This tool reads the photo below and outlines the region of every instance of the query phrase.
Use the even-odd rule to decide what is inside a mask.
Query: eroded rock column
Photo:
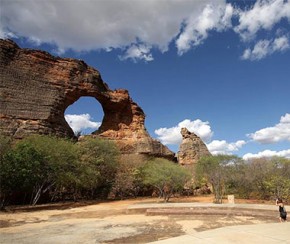
[[[181,130],[182,140],[177,156],[178,163],[182,165],[195,165],[199,159],[203,156],[207,156],[211,155],[207,148],[205,144],[195,133],[191,132],[186,128],[182,128]]]

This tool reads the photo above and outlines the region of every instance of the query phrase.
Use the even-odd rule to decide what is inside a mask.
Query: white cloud
[[[247,60],[245,59],[255,60],[259,60],[265,57],[270,51],[270,41],[266,40],[261,40],[263,41],[259,41],[254,47],[253,50],[249,49],[249,48],[245,50],[243,56],[242,54],[242,59]]]
[[[231,27],[231,20],[233,13],[234,9],[230,4],[224,5],[217,4],[214,2],[211,4],[207,4],[199,16],[195,14],[197,13],[193,13],[186,21],[186,25],[184,29],[176,41],[176,45],[179,53],[181,55],[189,50],[192,46],[196,46],[201,44],[208,36],[208,31],[213,30],[222,31],[230,27]]]
[[[242,56],[242,59],[247,60],[247,59],[252,60],[259,60],[275,52],[281,52],[287,49],[290,47],[288,38],[286,36],[282,36],[273,40],[262,40],[256,43],[253,49],[252,50],[249,48],[245,50]]]
[[[213,136],[213,132],[210,127],[209,122],[205,122],[199,119],[192,121],[188,119],[185,119],[173,127],[167,128],[162,128],[155,130],[155,134],[157,134],[159,139],[163,144],[168,145],[180,145],[182,141],[182,137],[180,132],[183,127],[187,128],[189,131],[193,132],[199,136],[204,142],[209,142]],[[239,150],[242,146],[247,143],[243,140],[239,140],[235,142],[229,143],[224,140],[214,140],[207,144],[206,144],[209,151],[214,155],[219,154],[231,154]]]
[[[285,150],[279,151],[265,150],[256,154],[248,153],[243,156],[244,161],[245,160],[248,160],[254,158],[255,158],[272,157],[277,156],[281,157],[290,158],[290,149]]]
[[[67,114],[66,116],[65,114],[65,119],[75,133],[77,132],[81,132],[81,131],[89,128],[94,129],[98,129],[101,124],[101,122],[95,122],[91,121],[92,117],[88,114],[82,114],[78,115],[74,114]]]
[[[16,36],[10,31],[5,28],[1,22],[2,22],[2,20],[1,18],[0,25],[0,38],[2,39],[11,38],[15,38]]]
[[[126,53],[122,56],[120,56],[121,61],[122,60],[129,59],[129,58],[133,60],[135,62],[138,60],[143,60],[148,62],[149,61],[153,61],[153,57],[151,53],[150,52],[151,47],[149,47],[145,45],[135,45],[135,44],[133,45],[127,49]]]
[[[186,119],[182,121],[176,126],[168,128],[160,128],[156,130],[155,129],[155,134],[157,134],[159,139],[163,144],[167,145],[169,144],[174,145],[178,145],[182,142],[182,137],[180,132],[182,127],[186,127],[189,131],[193,132],[199,136],[203,141],[208,141],[212,138],[213,133],[209,124],[209,122],[204,122],[199,119],[192,121],[188,119]]]
[[[130,53],[135,53],[135,58],[140,57],[147,60],[152,58],[147,50],[144,55],[138,55],[132,48],[132,44],[142,43],[147,47],[153,47],[157,48],[163,52],[167,50],[169,44],[179,33],[183,21],[191,16],[199,16],[201,10],[208,4],[225,5],[225,0],[197,0],[193,1],[183,0],[149,0],[143,1],[121,0],[109,0],[87,1],[80,0],[68,1],[61,1],[53,0],[49,1],[27,0],[1,0],[1,17],[2,27],[0,31],[3,37],[5,31],[9,28],[10,32],[18,36],[28,37],[39,40],[43,42],[55,44],[61,50],[72,49],[78,51],[87,51],[95,49],[100,49],[109,50],[113,48],[119,48],[125,51],[129,48],[126,55],[130,58]],[[220,22],[227,22],[226,16]]]
[[[60,1],[56,0],[47,1],[29,0],[1,0],[0,38],[15,37],[25,37],[36,44],[47,43],[55,45],[55,50],[59,55],[69,49],[77,51],[86,51],[103,49],[107,51],[117,49],[121,51],[120,59],[142,60],[147,62],[153,60],[152,49],[156,49],[162,52],[167,51],[170,43],[175,42],[179,56],[197,46],[202,44],[212,30],[219,32],[234,28],[243,40],[251,40],[260,29],[271,30],[273,26],[284,18],[290,19],[290,1],[280,0],[258,0],[250,9],[242,10],[237,8],[223,0],[148,0],[144,1],[120,0],[99,0],[95,1],[89,0]],[[247,49],[243,56],[245,60],[273,53],[267,52],[262,42],[255,49]],[[269,44],[274,51],[283,50],[288,47],[285,39],[276,39]],[[232,16],[238,16],[239,24],[233,27]],[[255,57],[255,52],[259,53]]]
[[[272,46],[272,48],[273,52],[278,51],[283,51],[289,48],[289,41],[287,37],[286,36],[282,36],[282,37],[277,38],[273,41]]]
[[[290,114],[286,113],[285,116],[282,116],[279,123],[272,127],[270,127],[264,128],[248,135],[251,138],[255,141],[265,144],[269,144],[278,142],[283,141],[290,141]]]
[[[242,146],[246,144],[247,143],[243,140],[240,140],[236,142],[229,143],[224,140],[214,140],[208,144],[207,145],[208,150],[214,155],[221,154],[231,154],[234,152],[239,150]]]
[[[282,20],[280,19],[287,18],[290,22],[290,1],[280,0],[258,0],[251,9],[243,11],[241,10],[238,11],[239,19],[239,25],[234,28],[235,30],[245,41],[253,39],[256,35],[258,31],[262,29],[267,30],[271,30],[275,24]]]

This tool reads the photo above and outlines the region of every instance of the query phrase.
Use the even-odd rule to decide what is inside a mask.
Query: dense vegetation
[[[290,200],[290,160],[285,158],[278,157],[268,158],[258,158],[247,161],[245,161],[235,156],[219,155],[215,156],[211,156],[200,159],[196,168],[196,183],[200,186],[208,182],[212,186],[215,197],[215,202],[220,204],[225,194],[234,194],[238,197],[242,198],[265,199],[274,199],[278,197],[286,200]]]
[[[1,203],[2,207],[10,203],[26,204],[27,203],[34,205],[40,200],[43,202],[73,199],[91,199],[100,196],[107,195],[114,180],[114,176],[117,170],[118,151],[114,144],[107,140],[99,140],[87,139],[80,143],[75,143],[69,140],[46,136],[40,136],[36,135],[24,139],[12,146],[10,141],[6,138],[1,138],[1,169],[0,173],[1,185]]]
[[[215,202],[220,203],[225,194],[234,194],[239,197],[247,198],[266,199],[279,196],[290,201],[290,160],[285,158],[255,159],[246,162],[235,156],[229,156],[221,155],[202,158],[195,168],[185,168],[167,160],[158,158],[150,158],[139,155],[121,155],[112,141],[95,138],[86,138],[78,143],[63,139],[47,136],[34,135],[13,143],[6,137],[1,136],[0,141],[1,164],[0,177],[0,191],[1,208],[9,204],[33,204],[56,201],[103,198],[120,199],[145,195],[151,195],[155,192],[166,201],[175,193],[182,193],[185,188],[191,190],[201,188],[206,184],[210,185],[215,196]]]
[[[163,159],[155,159],[150,161],[144,166],[142,171],[143,175],[143,181],[145,185],[154,186],[158,191],[160,197],[163,197],[165,202],[169,201],[169,199],[173,194],[175,192],[181,192],[186,184],[192,177],[189,171],[179,165],[172,163],[167,160]]]

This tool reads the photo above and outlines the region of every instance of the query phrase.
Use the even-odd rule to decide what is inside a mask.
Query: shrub
[[[209,182],[212,186],[215,197],[215,203],[221,203],[226,190],[231,182],[233,171],[232,172],[233,166],[240,160],[237,156],[221,155],[216,155],[214,156],[209,156],[201,158],[198,162],[196,168],[196,180],[200,182],[203,181]]]
[[[107,197],[113,184],[118,165],[118,161],[119,151],[116,146],[114,142],[108,140],[97,138],[86,138],[78,144],[80,155],[81,170],[79,177],[80,181],[78,187],[86,192],[87,197],[92,198],[96,196],[101,194],[103,197]]]
[[[163,197],[165,202],[168,202],[173,193],[177,191],[181,191],[186,183],[191,178],[191,174],[187,170],[181,166],[165,159],[155,158],[147,163],[142,169],[143,179],[143,184],[155,187],[159,192],[161,197]]]
[[[130,197],[136,197],[144,190],[144,186],[142,180],[142,176],[141,169],[144,165],[146,161],[146,157],[141,155],[131,155],[120,155],[118,162],[118,167],[110,195],[111,198],[120,198],[122,199]]]
[[[4,178],[2,186],[4,188],[9,188],[9,192],[21,191],[26,195],[31,195],[31,204],[35,205],[43,193],[50,191],[55,191],[58,189],[69,186],[77,177],[76,172],[78,165],[78,155],[74,144],[70,141],[53,137],[45,136],[35,135],[26,138],[17,143],[11,151],[5,155],[1,169],[3,167],[2,177]]]

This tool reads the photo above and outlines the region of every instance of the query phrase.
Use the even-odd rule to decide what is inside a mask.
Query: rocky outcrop
[[[196,164],[199,159],[203,156],[207,156],[211,155],[203,141],[194,133],[187,130],[187,128],[183,128],[181,129],[182,139],[183,137],[179,150],[177,154],[177,159],[179,164],[184,165],[192,165]]]
[[[1,111],[0,115],[1,123],[0,127],[1,133],[12,136],[15,138],[22,138],[27,135],[35,133],[44,134],[50,134],[65,137],[74,137],[74,133],[67,123],[64,117],[64,113],[67,107],[83,96],[88,96],[93,97],[100,102],[104,112],[102,124],[96,134],[116,141],[123,153],[138,153],[173,158],[173,152],[159,142],[151,138],[144,125],[145,115],[143,111],[130,97],[127,90],[110,90],[107,84],[104,83],[99,72],[93,68],[89,66],[83,61],[74,59],[54,57],[48,53],[43,51],[19,48],[13,41],[7,40],[0,40],[0,67],[1,83],[0,92],[1,96],[0,101]]]

